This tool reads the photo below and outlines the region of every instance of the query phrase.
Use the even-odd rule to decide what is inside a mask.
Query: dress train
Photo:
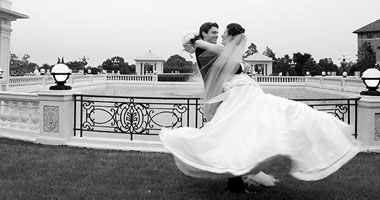
[[[162,129],[159,136],[163,145],[174,156],[177,167],[186,175],[199,178],[227,178],[245,175],[248,182],[260,182],[264,185],[272,186],[277,181],[273,177],[259,172],[266,168],[281,161],[284,156],[292,161],[290,174],[297,179],[309,181],[323,179],[336,171],[354,157],[361,149],[359,144],[352,136],[353,131],[352,127],[327,113],[315,110],[302,103],[264,93],[258,84],[246,74],[240,74],[235,76],[224,85],[224,93],[209,101],[222,102],[216,112],[212,120],[207,123],[200,129],[188,127],[173,129]]]

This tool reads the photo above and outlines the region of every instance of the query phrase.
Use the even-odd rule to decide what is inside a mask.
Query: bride
[[[264,93],[258,84],[245,73],[239,73],[241,66],[242,58],[247,41],[244,30],[240,25],[234,23],[228,25],[222,37],[224,46],[217,44],[211,44],[201,40],[196,40],[194,46],[204,48],[207,52],[219,54],[217,58],[205,77],[205,113],[209,122],[200,129],[188,127],[183,127],[175,129],[162,129],[160,133],[160,139],[165,148],[173,154],[177,167],[186,175],[199,178],[226,178],[256,174],[286,157],[290,159],[292,167],[289,174],[300,180],[310,181],[323,179],[336,171],[356,155],[360,150],[359,145],[352,137],[352,127],[327,113],[315,110],[302,103]],[[263,178],[273,183],[274,179],[267,175]]]

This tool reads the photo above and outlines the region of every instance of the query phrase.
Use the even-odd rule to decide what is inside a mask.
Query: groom
[[[199,48],[195,49],[196,60],[200,70],[203,80],[204,80],[207,73],[210,68],[217,57],[217,54],[213,54],[208,52],[204,52],[207,50]],[[217,23],[209,22],[205,22],[207,23],[202,24],[199,30],[199,38],[207,42],[215,44],[217,43],[218,35],[218,29],[219,27]]]
[[[208,71],[214,62],[217,58],[217,54],[210,53],[205,50],[206,49],[196,48],[195,50],[196,60],[200,70],[203,80],[205,80],[205,77]],[[199,30],[199,35],[200,39],[204,40],[204,41],[216,44],[217,43],[218,35],[218,31],[219,27],[217,23],[209,22],[205,22],[207,23],[202,24]],[[242,177],[238,176],[240,177],[236,177],[230,178],[228,180],[228,187],[231,192],[245,193],[249,193],[247,191],[244,183]],[[211,119],[207,119],[208,121]]]

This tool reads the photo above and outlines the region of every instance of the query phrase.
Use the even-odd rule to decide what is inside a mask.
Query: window
[[[380,38],[380,32],[377,32],[377,37]]]
[[[367,33],[367,38],[373,38],[373,33],[371,32],[369,33]]]

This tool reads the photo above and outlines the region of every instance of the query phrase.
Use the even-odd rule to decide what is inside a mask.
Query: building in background
[[[12,30],[11,27],[11,23],[12,21],[16,21],[18,19],[25,19],[29,18],[28,16],[11,10],[12,8],[12,2],[7,0],[0,0],[0,68],[1,68],[3,72],[1,76],[0,83],[1,86],[0,90],[5,90],[7,89],[3,87],[6,87],[9,79],[10,73],[10,46],[11,34]]]
[[[362,47],[365,42],[367,42],[372,48],[376,55],[376,62],[380,62],[380,19],[377,20],[356,30],[353,33],[357,34],[358,42],[358,49]],[[362,60],[361,55],[358,55],[358,60]]]
[[[151,52],[151,50],[148,50],[150,51],[140,56],[138,56],[134,59],[136,63],[136,74],[138,75],[157,74],[162,74],[163,72],[163,68],[165,61],[164,59]]]

